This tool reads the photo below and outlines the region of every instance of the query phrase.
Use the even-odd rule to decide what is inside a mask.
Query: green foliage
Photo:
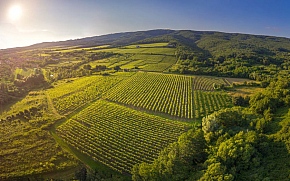
[[[249,101],[250,97],[246,96],[248,97],[236,96],[238,97],[232,97],[232,101],[233,105],[238,106],[248,106],[249,105]]]
[[[56,122],[56,116],[51,111],[44,93],[40,91],[35,91],[29,93],[25,98],[11,106],[9,111],[3,112],[0,116],[0,153],[1,157],[0,168],[0,180],[24,180],[25,176],[41,174],[48,172],[55,172],[76,166],[78,162],[73,156],[69,154],[60,147],[51,136],[47,128]]]
[[[223,181],[223,180],[228,181],[232,181],[234,180],[234,176],[231,174],[226,173],[226,167],[224,166],[220,163],[211,163],[213,164],[209,165],[206,171],[202,177],[201,176],[200,181],[212,180]]]
[[[48,131],[62,115],[68,115],[69,120],[57,128],[57,132],[68,144],[97,161],[120,172],[128,173],[132,170],[133,180],[289,180],[290,157],[289,114],[278,117],[276,111],[290,106],[289,56],[290,48],[289,40],[284,38],[213,32],[179,31],[166,30],[147,31],[115,34],[63,42],[45,43],[22,48],[2,50],[0,60],[0,97],[1,111],[5,110],[7,105],[27,94],[28,96],[12,106],[1,114],[0,138],[0,178],[11,180],[24,176],[65,169],[77,165],[77,161],[57,146]],[[113,68],[117,70],[123,69],[127,71],[165,71],[186,74],[207,75],[248,78],[261,81],[260,85],[267,88],[250,98],[236,97],[231,101],[229,96],[219,90],[226,89],[231,85],[226,79],[199,76],[199,77],[139,72],[134,75],[115,76]],[[201,130],[191,130],[183,134],[188,128],[183,124],[140,112],[140,110],[155,114],[165,115],[173,119],[188,121],[203,117]],[[31,89],[45,87],[46,82],[54,83],[49,91],[27,93]],[[100,97],[138,110],[134,110],[102,100],[92,103]],[[249,101],[249,109],[239,108],[221,109],[232,105],[247,106]],[[84,174],[77,174],[78,179],[90,179]],[[86,77],[94,74],[108,75]]]
[[[247,172],[260,167],[261,163],[261,154],[259,151],[259,135],[253,131],[246,132],[242,131],[232,137],[220,143],[210,156],[210,158],[206,162],[208,166],[204,174],[200,180],[207,180],[213,177],[213,180],[232,180],[236,179],[240,180],[251,179],[252,175],[248,174]]]
[[[251,122],[255,120],[256,116],[253,115],[247,112],[241,108],[239,107],[232,107],[234,108],[229,108],[225,109],[215,112],[212,114],[203,118],[202,121],[202,129],[208,142],[216,141],[219,137],[220,136],[227,133],[231,135],[231,136],[241,131],[245,131],[249,129],[253,129],[250,125]]]
[[[206,155],[204,151],[205,147],[205,141],[201,130],[194,130],[192,129],[185,133],[180,136],[177,142],[171,144],[162,151],[152,164],[144,163],[139,164],[141,165],[135,165],[132,170],[132,175],[133,173],[132,179],[136,181],[141,180],[183,180],[188,179],[193,166],[194,167],[197,167],[200,162],[201,164],[204,160]]]
[[[265,111],[269,109],[272,114],[279,107],[290,104],[289,103],[290,90],[289,92],[290,85],[289,81],[290,83],[289,77],[287,78],[283,78],[279,77],[278,79],[274,79],[266,89],[265,91],[256,93],[256,94],[252,96],[249,102],[250,104],[251,109],[255,112],[259,114],[265,114]]]
[[[262,114],[265,110],[270,109],[276,110],[275,109],[277,108],[277,104],[276,99],[272,98],[271,96],[267,96],[264,94],[260,92],[258,92],[253,96],[251,97],[250,102],[251,108],[257,113]]]
[[[290,121],[289,123],[290,117],[290,109],[287,110],[289,110],[287,116],[286,114],[286,118],[283,121],[281,125],[282,125],[282,127],[279,131],[276,136],[278,140],[279,140],[285,143],[287,149],[289,154],[290,154]]]

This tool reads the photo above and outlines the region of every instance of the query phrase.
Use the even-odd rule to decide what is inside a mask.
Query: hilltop
[[[25,50],[46,49],[52,47],[60,47],[64,48],[75,47],[82,48],[95,47],[108,44],[107,48],[122,47],[129,45],[133,45],[165,42],[177,48],[175,54],[179,62],[176,63],[179,65],[174,67],[174,71],[182,73],[207,75],[224,76],[248,78],[262,80],[269,78],[274,76],[279,69],[282,75],[287,75],[289,65],[290,39],[286,38],[269,36],[219,32],[207,31],[177,30],[161,30],[155,30],[119,33],[90,37],[80,39],[57,42],[51,42],[36,44],[31,46],[20,48],[2,50],[2,54],[13,52],[20,52]]]

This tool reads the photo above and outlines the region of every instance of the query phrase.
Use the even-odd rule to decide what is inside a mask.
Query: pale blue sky
[[[233,32],[279,36],[286,37],[290,37],[290,11],[288,10],[290,6],[290,1],[286,0],[0,0],[0,48],[5,48],[19,46],[24,46],[45,41],[54,41],[78,38],[120,32],[156,29],[173,29],[177,30],[182,29]],[[8,15],[9,8],[17,3],[22,9],[22,15],[16,20],[12,20]]]

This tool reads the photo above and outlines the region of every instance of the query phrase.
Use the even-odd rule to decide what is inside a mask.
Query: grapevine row
[[[212,91],[214,90],[214,84],[219,85],[227,85],[227,84],[223,79],[219,78],[213,78],[203,77],[197,76],[199,77],[195,77],[195,81],[194,88],[195,90]]]
[[[170,143],[176,141],[177,137],[184,132],[188,128],[185,124],[168,120],[155,116],[140,112],[103,100],[99,100],[88,107],[57,128],[57,133],[69,144],[83,153],[88,155],[96,161],[100,162],[121,173],[129,173],[134,165],[138,163],[145,162],[149,163],[153,161],[154,158],[158,157],[159,152]]]
[[[144,73],[140,72],[126,80],[122,82],[122,84],[111,89],[103,98],[116,102],[118,102],[132,106],[139,107],[153,111],[165,113],[182,118],[186,118],[190,119],[195,118],[191,111],[193,108],[191,103],[193,98],[192,87],[193,79],[190,77],[176,75],[172,75],[149,73]]]
[[[102,93],[110,88],[122,79],[122,78],[111,77],[97,76],[92,76],[90,77],[80,78],[80,79],[72,82],[61,85],[55,88],[48,91],[48,94],[52,99],[54,106],[59,113],[63,115],[63,114],[67,114],[73,111],[91,101],[101,96]]]
[[[201,77],[195,77],[165,74],[153,73],[139,72],[123,82],[109,91],[104,96],[105,99],[130,106],[141,108],[151,111],[164,113],[176,117],[184,119],[190,119],[199,118],[222,108],[230,106],[229,96],[224,93],[218,92],[207,92],[213,89],[213,83],[222,84],[223,80],[221,79],[217,79]]]

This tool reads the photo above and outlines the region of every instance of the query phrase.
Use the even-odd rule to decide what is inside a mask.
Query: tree
[[[206,171],[202,177],[201,176],[200,181],[216,180],[220,181],[218,180],[230,181],[234,180],[234,176],[226,173],[226,167],[224,166],[220,163],[211,163],[213,164],[209,165]]]
[[[249,97],[248,96],[244,98],[245,97],[239,96],[234,96],[236,97],[232,97],[232,103],[236,106],[248,106],[249,104]]]
[[[205,149],[206,147],[204,138],[203,133],[200,129],[198,130],[192,129],[187,132],[183,134],[179,137],[178,141],[171,144],[162,151],[161,152],[158,158],[154,160],[153,164],[142,163],[139,165],[133,167],[132,173],[133,177],[132,177],[134,181],[141,180],[174,180],[178,181],[187,179],[189,177],[191,170],[206,159]]]
[[[76,171],[75,175],[76,179],[80,180],[81,181],[86,181],[87,177],[87,169],[84,167],[83,167],[78,171]]]
[[[91,65],[89,64],[87,64],[82,67],[86,70],[91,70]]]
[[[103,65],[96,65],[95,70],[98,71],[103,71],[107,69],[107,67]]]
[[[227,133],[231,136],[235,134],[240,131],[244,131],[248,129],[254,129],[249,124],[257,118],[256,116],[240,107],[234,107],[232,108],[228,108],[215,112],[210,115],[207,116],[202,119],[202,129],[205,135],[205,139],[209,142],[213,142],[217,141],[219,137]]]
[[[260,144],[265,145],[260,143],[261,139],[259,135],[254,131],[241,131],[233,136],[226,139],[220,143],[213,145],[209,158],[206,162],[207,168],[204,174],[200,180],[260,180],[264,177],[261,173],[249,174],[261,166],[262,155],[260,152],[261,148]]]
[[[120,66],[116,66],[115,65],[114,70],[118,71],[122,69],[121,68]]]
[[[259,92],[255,94],[251,97],[249,102],[250,104],[251,109],[255,112],[259,114],[263,114],[265,110],[269,109],[273,111],[276,110],[277,106],[278,102],[279,104],[279,99],[282,97],[274,97],[275,95],[275,91],[271,90],[273,91],[269,94],[265,94],[265,92]]]

